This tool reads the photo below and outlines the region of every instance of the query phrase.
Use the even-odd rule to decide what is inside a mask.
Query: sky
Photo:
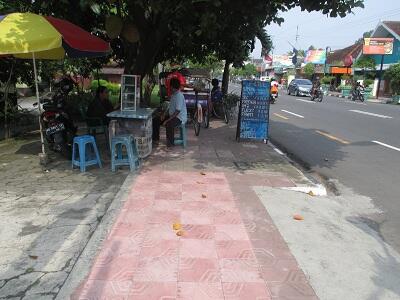
[[[364,0],[365,9],[355,9],[353,14],[348,15],[344,18],[329,18],[319,12],[315,12],[309,13],[296,8],[281,14],[285,20],[281,25],[273,24],[267,27],[267,31],[272,37],[274,47],[273,54],[284,54],[293,49],[288,42],[296,46],[297,49],[307,49],[311,45],[317,48],[325,48],[329,46],[332,50],[344,48],[351,45],[367,31],[375,29],[376,25],[381,21],[400,21],[400,0]],[[258,40],[256,46],[252,54],[253,58],[260,58],[261,46]],[[296,28],[298,25],[298,39],[296,45]]]

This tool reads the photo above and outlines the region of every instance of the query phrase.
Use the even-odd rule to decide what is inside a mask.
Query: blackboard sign
[[[270,82],[254,80],[244,80],[242,82],[241,97],[237,128],[236,140],[245,139],[259,140],[268,141],[269,110],[270,90]]]

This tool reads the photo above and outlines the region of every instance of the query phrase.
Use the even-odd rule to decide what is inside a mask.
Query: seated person
[[[164,122],[166,129],[167,147],[170,147],[174,145],[174,128],[186,123],[187,119],[187,110],[184,96],[180,90],[181,88],[181,81],[177,78],[171,78],[170,83],[172,93],[169,108],[169,116]]]
[[[99,86],[96,91],[95,99],[89,104],[87,111],[87,117],[90,118],[95,118],[103,121],[103,125],[108,125],[109,121],[106,115],[114,110],[114,108],[112,104],[109,99],[109,95],[108,90],[107,88],[103,86]],[[97,126],[102,124],[90,124],[88,125]]]
[[[212,81],[212,85],[213,87],[211,91],[211,98],[212,102],[218,102],[222,100],[223,95],[220,87],[219,86],[219,80],[215,78]]]
[[[167,95],[169,97],[171,97],[172,94],[171,81],[174,78],[178,79],[180,83],[180,85],[182,89],[184,88],[186,84],[186,80],[184,76],[178,71],[174,71],[168,75],[166,79],[166,83]]]

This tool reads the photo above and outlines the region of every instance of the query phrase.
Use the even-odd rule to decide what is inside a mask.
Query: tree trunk
[[[225,62],[225,63],[223,75],[222,84],[222,92],[225,96],[228,92],[229,82],[230,63],[227,59]]]

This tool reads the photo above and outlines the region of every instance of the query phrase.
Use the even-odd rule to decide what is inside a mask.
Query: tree
[[[38,12],[68,19],[86,29],[99,34],[105,29],[106,22],[110,16],[117,16],[121,21],[115,36],[108,35],[112,41],[114,53],[123,65],[126,73],[138,74],[143,77],[148,74],[152,74],[154,68],[159,62],[181,58],[194,57],[198,58],[205,57],[211,53],[215,53],[219,59],[225,60],[225,70],[229,69],[230,64],[242,63],[245,58],[254,46],[255,37],[259,37],[262,42],[267,36],[264,30],[265,26],[273,22],[279,23],[283,21],[278,13],[296,7],[309,11],[320,11],[333,17],[339,16],[343,17],[357,7],[363,7],[363,0],[339,1],[287,0],[260,1],[256,0],[192,0],[188,1],[178,0],[97,0],[73,0],[51,1],[46,0],[24,1],[7,1],[15,2],[14,7],[19,6],[17,10]],[[71,15],[71,7],[75,9]]]
[[[360,68],[364,69],[375,70],[376,66],[376,62],[375,61],[372,57],[363,55],[354,63],[353,67]]]
[[[257,73],[257,69],[255,65],[250,63],[249,63],[240,68],[234,68],[232,73],[236,76],[248,77],[255,76]]]
[[[313,75],[315,72],[315,68],[314,64],[310,63],[307,63],[304,67],[304,74],[305,74],[307,78],[311,79]]]
[[[316,48],[312,45],[310,46],[309,46],[308,50],[316,50]]]
[[[213,76],[214,76],[222,74],[223,66],[224,68],[224,63],[214,54],[210,54],[203,59],[199,59],[201,60],[195,58],[191,59],[188,60],[187,64],[189,68],[202,68],[210,70],[213,74]]]
[[[373,32],[373,30],[369,30],[371,31],[364,32],[362,38],[360,38],[354,42],[357,43],[355,44],[362,43],[364,42],[364,38],[368,38],[371,37],[371,36]]]
[[[390,85],[393,93],[397,95],[399,95],[400,93],[400,64],[396,64],[391,66],[385,71],[384,78],[390,82]]]

